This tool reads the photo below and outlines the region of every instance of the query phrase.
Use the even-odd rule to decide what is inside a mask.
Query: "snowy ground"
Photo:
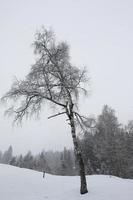
[[[46,174],[44,180],[42,173],[31,170],[19,168],[7,165],[0,164],[0,200],[58,200],[133,200],[133,180],[126,180],[119,178],[100,175],[93,175],[87,177],[88,188],[89,190],[88,194],[82,195],[79,194],[79,177],[71,177],[55,176]]]

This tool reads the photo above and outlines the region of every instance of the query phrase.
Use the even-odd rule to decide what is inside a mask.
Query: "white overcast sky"
[[[133,0],[24,0],[20,1],[16,0],[0,0],[0,97],[10,88],[14,76],[23,79],[28,72],[31,66],[34,62],[33,50],[30,44],[33,42],[35,32],[43,25],[47,28],[52,27],[56,34],[59,40],[65,40],[70,44],[71,52],[71,58],[73,63],[79,66],[88,66],[89,74],[91,78],[91,94],[89,98],[81,101],[81,111],[88,115],[92,114],[96,115],[100,113],[104,103],[115,109],[120,122],[124,123],[133,118]],[[46,120],[50,114],[48,108],[45,108],[39,121],[33,120],[25,122],[22,127],[12,127],[12,119],[3,117],[3,107],[0,107],[0,149],[5,150],[11,143],[15,153],[26,153],[29,149],[36,153],[43,149],[61,149],[65,146],[70,148],[72,145],[70,131],[69,127],[65,124],[65,120],[60,117],[57,119]]]

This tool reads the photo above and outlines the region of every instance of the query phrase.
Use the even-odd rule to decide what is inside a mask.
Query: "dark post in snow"
[[[76,136],[77,125],[82,128],[84,125],[84,117],[77,113],[78,104],[78,99],[82,91],[86,96],[87,92],[84,87],[84,85],[88,80],[86,75],[86,71],[84,68],[83,70],[76,67],[71,64],[69,54],[69,48],[66,42],[56,42],[53,32],[47,30],[43,28],[43,30],[37,33],[35,41],[33,44],[34,48],[34,52],[37,56],[36,62],[31,68],[29,73],[24,80],[20,80],[20,81],[16,79],[12,85],[11,89],[2,97],[2,100],[5,101],[9,99],[13,101],[14,105],[5,111],[9,114],[14,114],[14,122],[21,122],[24,117],[30,117],[34,114],[39,114],[41,110],[45,103],[50,103],[50,105],[61,108],[61,112],[49,117],[50,118],[65,114],[70,125],[74,148],[75,153],[79,166],[80,175],[81,181],[81,188],[80,190],[81,194],[87,193],[87,185],[86,181],[84,164],[82,155],[80,147],[78,143],[77,134]]]
[[[45,171],[43,171],[43,178],[45,178]]]

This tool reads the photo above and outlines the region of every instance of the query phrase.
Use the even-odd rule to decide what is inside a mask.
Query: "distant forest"
[[[127,125],[123,125],[119,123],[117,118],[113,109],[106,105],[103,108],[102,112],[95,120],[93,128],[89,127],[81,134],[79,134],[79,143],[81,146],[83,156],[86,170],[86,174],[100,174],[113,175],[124,178],[133,178],[133,120],[129,121]],[[35,170],[58,175],[78,175],[78,165],[75,159],[74,151],[66,148],[62,151],[43,151],[36,155],[33,155],[31,151],[24,155],[13,156],[13,150],[11,146],[4,152],[0,151],[0,162],[3,163],[12,165],[17,166],[23,168],[33,169]]]

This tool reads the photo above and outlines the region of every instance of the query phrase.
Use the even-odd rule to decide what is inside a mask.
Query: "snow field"
[[[103,175],[95,175],[87,176],[88,190],[89,190],[88,194],[82,195],[79,194],[79,184],[80,182],[79,177],[75,176],[74,177],[62,176],[57,176],[46,174],[44,179],[43,177],[43,173],[34,171],[32,170],[15,167],[8,165],[0,164],[0,200],[47,200],[45,199],[52,200],[133,200],[133,180],[123,179],[112,176],[112,177],[107,176]]]

